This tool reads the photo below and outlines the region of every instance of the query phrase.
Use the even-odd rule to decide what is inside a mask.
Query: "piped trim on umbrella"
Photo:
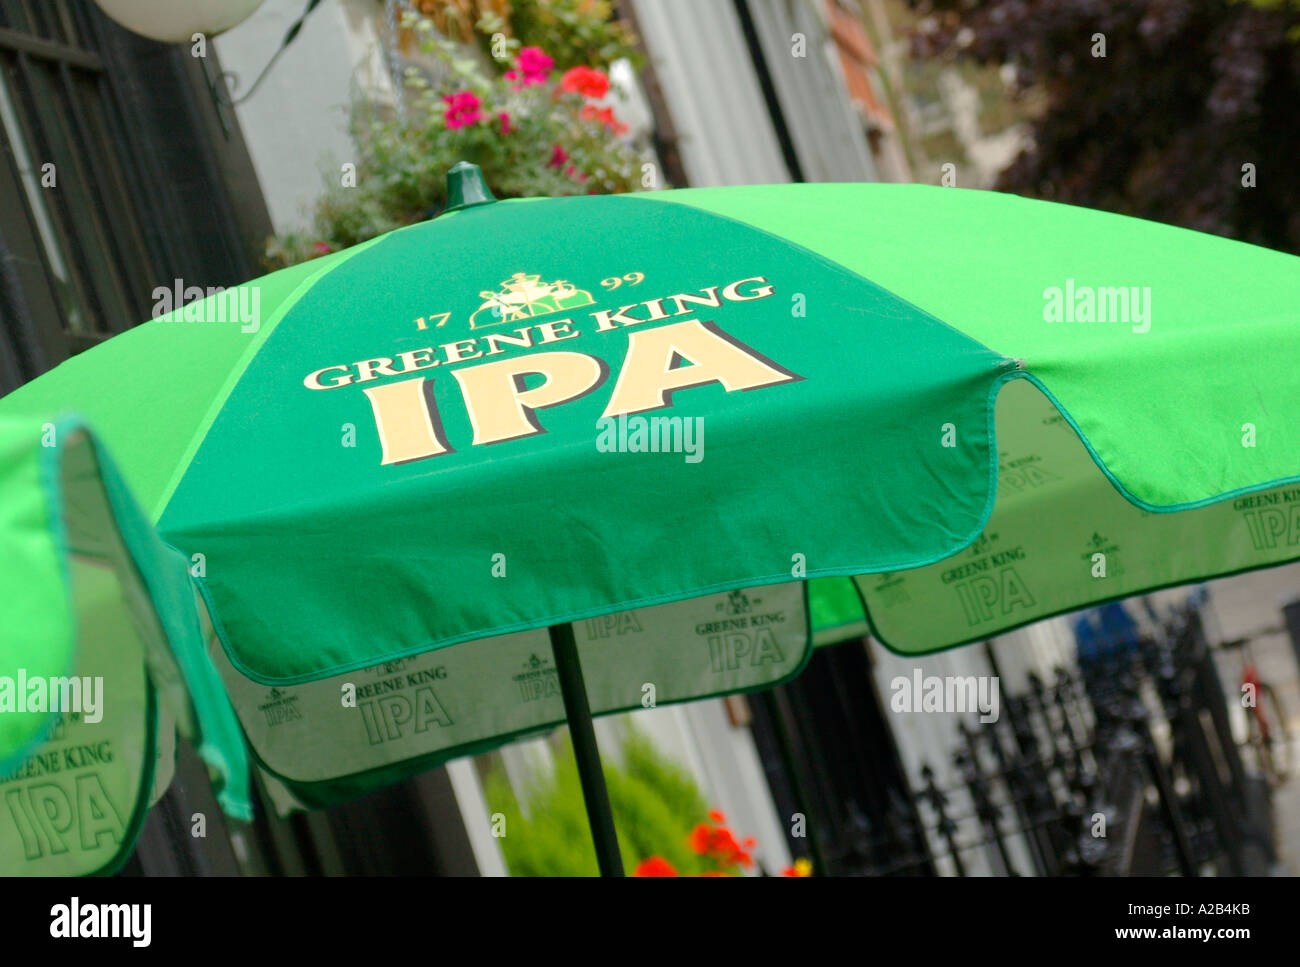
[[[1289,553],[1278,547],[1278,553],[1236,566],[1221,567],[1194,565],[1179,572],[1171,563],[1169,580],[1143,581],[1118,586],[1113,594],[1098,595],[1082,591],[1092,587],[1084,581],[1068,586],[1081,590],[1058,606],[1030,611],[1018,620],[995,622],[970,635],[953,641],[955,635],[947,633],[940,644],[928,646],[904,646],[886,628],[881,616],[884,607],[879,599],[874,606],[864,589],[869,572],[862,572],[853,583],[867,629],[888,650],[905,658],[937,653],[1010,632],[1034,623],[1123,598],[1276,566],[1300,560],[1300,551]],[[1152,505],[1138,499],[1123,486],[1105,464],[1074,419],[1035,375],[1025,372],[1013,372],[996,382],[994,396],[1013,379],[1024,379],[1038,391],[1053,410],[1067,424],[1079,448],[1085,451],[1092,467],[1106,480],[1112,493],[1134,508],[1168,521],[1190,524],[1190,518],[1180,516],[1214,511],[1224,516],[1229,501],[1300,484],[1299,476],[1239,489],[1209,499],[1178,505]],[[840,615],[837,625],[817,627],[818,644],[830,644],[853,637],[858,628],[853,616]],[[975,543],[975,539],[946,559],[912,569],[898,569],[901,580],[924,580],[921,574],[940,565],[952,563]],[[997,429],[993,428],[993,493],[998,493]],[[982,541],[1000,507],[996,504],[975,538]],[[927,600],[936,601],[941,592],[930,587]],[[1211,543],[1228,543],[1221,534],[1214,534]],[[1057,564],[1063,550],[1054,546]],[[1059,594],[1066,582],[1050,588]],[[1213,522],[1207,520],[1200,525],[1209,528]],[[947,572],[960,574],[959,566]],[[1231,560],[1225,555],[1214,560]],[[1250,532],[1255,537],[1259,525]],[[976,608],[968,606],[967,614]]]
[[[1004,626],[989,633],[974,635],[961,641],[936,646],[922,650],[909,650],[891,641],[890,637],[881,633],[872,617],[872,610],[859,591],[866,631],[891,653],[904,658],[914,658],[941,653],[1011,633],[1050,619],[1062,617],[1079,611],[1138,596],[1223,578],[1228,578],[1300,561],[1300,553],[1293,557],[1271,563],[1249,565],[1233,571],[1206,573],[1161,584],[1145,586],[1135,591],[1125,591],[1109,597],[1092,599],[1084,603],[1037,615],[1017,623]],[[835,644],[858,635],[837,635],[839,628],[827,628],[819,646]]]

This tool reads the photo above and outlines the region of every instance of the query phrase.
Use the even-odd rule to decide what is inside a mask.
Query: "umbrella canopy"
[[[810,644],[801,581],[825,578],[813,606],[829,630],[870,623],[888,646],[913,653],[946,647],[1096,601],[1300,556],[1296,355],[1298,258],[1138,220],[991,193],[868,183],[681,190],[626,196],[484,202],[186,305],[71,360],[0,402],[0,413],[40,420],[71,411],[96,429],[168,550],[178,551],[204,607],[179,594],[155,606],[210,625],[216,660],[261,766],[313,805],[562,719],[539,628],[571,626],[596,712],[675,700],[771,685],[798,672]]]

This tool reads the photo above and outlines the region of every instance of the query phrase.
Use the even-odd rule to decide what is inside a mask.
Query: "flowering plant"
[[[347,247],[387,231],[431,217],[445,206],[445,174],[458,160],[477,163],[496,197],[547,196],[624,192],[643,187],[662,187],[646,180],[645,158],[627,138],[628,128],[608,101],[610,82],[606,72],[581,64],[559,72],[552,57],[539,47],[506,44],[506,64],[489,67],[437,32],[431,20],[410,15],[404,25],[423,38],[422,48],[447,68],[435,81],[412,72],[407,77],[408,105],[399,116],[378,116],[375,109],[360,104],[354,111],[353,134],[360,153],[352,176],[328,187],[315,212],[314,233],[288,235],[271,241],[267,261],[276,268]]]
[[[733,876],[755,867],[753,852],[757,843],[752,836],[738,842],[734,833],[726,824],[726,815],[717,810],[710,810],[708,814],[709,822],[697,824],[689,837],[689,844],[693,852],[702,859],[707,868],[695,876]],[[678,870],[662,856],[654,855],[639,863],[632,875],[640,877],[680,876]],[[786,876],[810,876],[811,866],[807,860],[802,859],[782,873]]]
[[[520,45],[541,47],[554,57],[561,69],[581,64],[596,67],[624,58],[638,67],[644,58],[629,24],[618,18],[612,0],[406,0],[406,7],[413,7],[433,21],[440,34],[489,51],[496,35],[501,34],[516,39]]]

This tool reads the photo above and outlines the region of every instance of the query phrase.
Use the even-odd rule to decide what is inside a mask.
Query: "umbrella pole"
[[[624,876],[624,871],[583,678],[572,625],[564,623],[550,626],[549,633],[585,803],[601,876]]]

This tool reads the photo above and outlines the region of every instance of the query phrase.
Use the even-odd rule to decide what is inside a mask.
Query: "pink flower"
[[[333,246],[323,241],[316,241],[313,246],[316,251],[322,254],[328,254],[334,251]]]
[[[553,59],[544,53],[543,49],[534,46],[521,49],[518,59],[518,68],[522,72],[524,84],[543,83],[554,64]]]
[[[448,105],[445,115],[445,121],[448,129],[455,129],[478,123],[481,119],[480,109],[481,103],[478,97],[470,91],[464,91],[451,95],[446,95],[442,98]]]
[[[508,71],[504,75],[508,80],[515,81],[514,89],[519,90],[526,86],[544,83],[555,62],[538,47],[524,47],[519,53],[515,68]]]
[[[512,130],[509,113],[504,111],[498,113],[498,118],[500,122],[500,133],[504,136],[509,134]]]
[[[557,144],[553,146],[552,158],[547,162],[547,167],[560,168],[568,160],[569,156],[562,147]]]

